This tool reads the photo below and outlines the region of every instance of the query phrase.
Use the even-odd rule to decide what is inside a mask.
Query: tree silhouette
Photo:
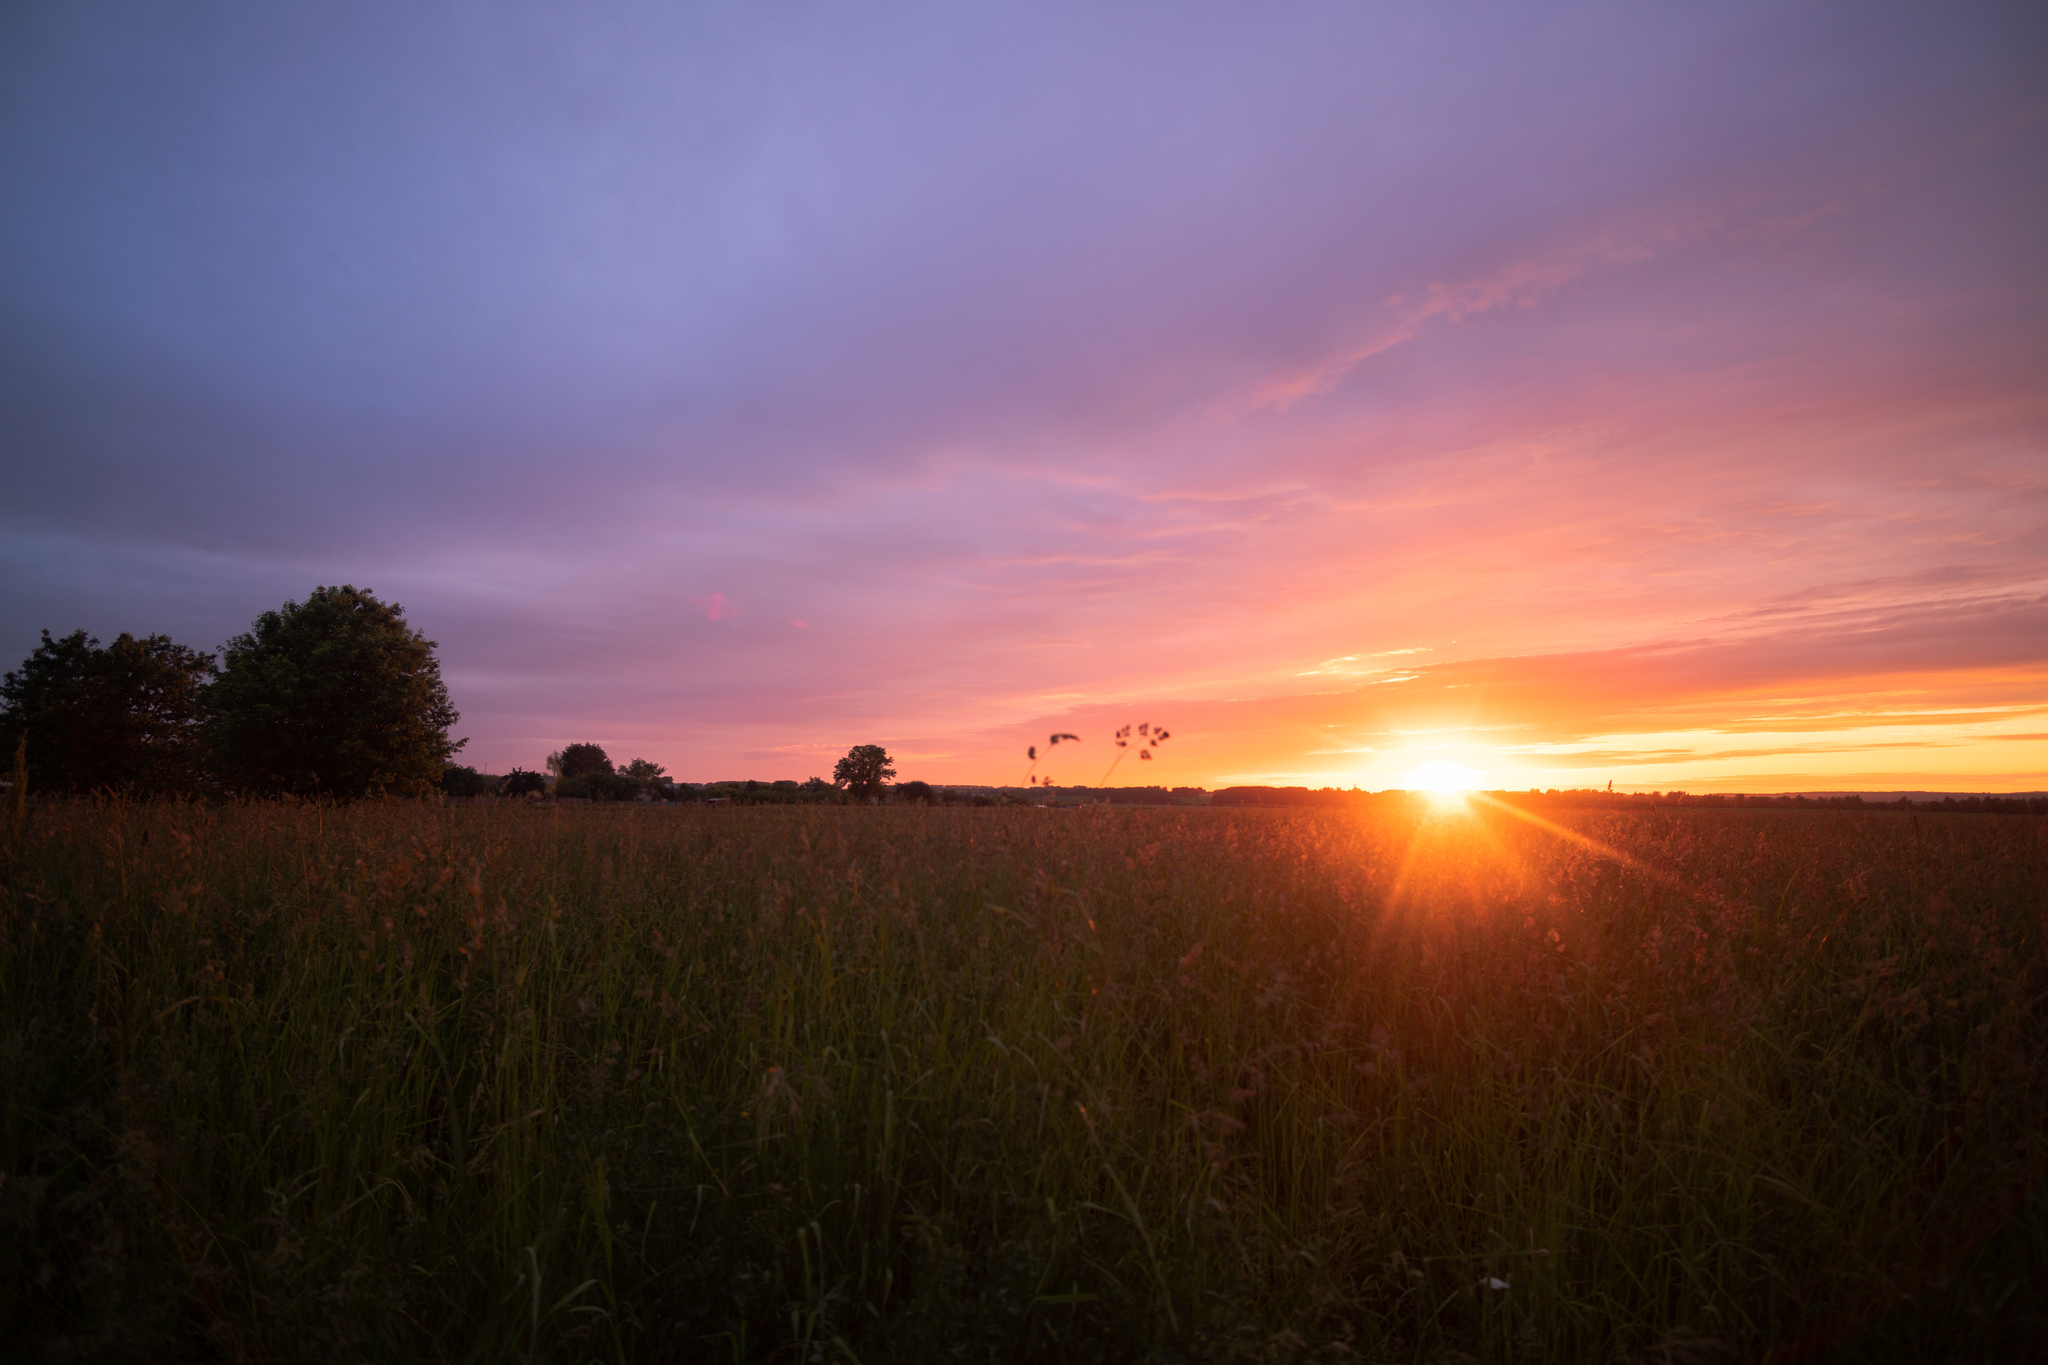
[[[41,787],[56,790],[126,789],[150,796],[190,790],[196,781],[196,736],[204,684],[213,671],[214,658],[155,634],[139,640],[125,633],[104,649],[82,630],[57,640],[44,630],[39,647],[0,683],[0,742],[10,756],[26,734],[26,766]]]
[[[575,743],[549,757],[548,765],[560,778],[567,779],[580,777],[594,773],[611,774],[615,769],[605,750],[595,743]]]
[[[464,741],[451,741],[447,731],[459,719],[440,676],[434,642],[406,623],[401,606],[383,603],[367,590],[318,586],[303,604],[291,601],[258,617],[250,630],[226,644],[220,676],[207,690],[205,737],[211,758],[227,786],[241,793],[329,794],[352,798],[372,794],[417,795],[434,790],[449,759]]]
[[[870,744],[853,747],[835,766],[833,782],[835,786],[845,787],[854,797],[863,799],[879,794],[885,782],[895,776],[894,762],[882,746]]]

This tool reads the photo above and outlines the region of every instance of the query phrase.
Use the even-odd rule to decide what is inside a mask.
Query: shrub
[[[498,788],[499,794],[509,796],[543,794],[548,790],[545,775],[515,767],[500,783]]]
[[[472,797],[490,794],[498,785],[499,780],[480,773],[474,767],[450,764],[444,768],[439,788],[444,794],[457,797]]]

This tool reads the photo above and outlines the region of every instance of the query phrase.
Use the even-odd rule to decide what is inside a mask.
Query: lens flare
[[[1445,796],[1465,793],[1477,789],[1479,776],[1460,763],[1435,758],[1404,774],[1409,790],[1424,790]]]

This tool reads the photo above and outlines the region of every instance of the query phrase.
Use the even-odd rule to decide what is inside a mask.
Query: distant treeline
[[[1027,789],[1032,804],[1074,805],[1093,804],[1163,806],[1197,806],[1211,804],[1211,795],[1204,788],[1151,786],[1133,787],[1048,786]]]
[[[1382,808],[1428,797],[1424,792],[1325,787],[1232,786],[1212,792],[1200,787],[1042,787],[938,786],[915,780],[887,785],[876,799],[879,803],[942,806],[1076,806],[1093,804],[1222,808]],[[1819,795],[1694,794],[1681,791],[1624,793],[1593,789],[1483,792],[1491,800],[1529,810],[1696,808],[1921,811],[2048,815],[2048,795],[1873,799],[1853,794]],[[615,780],[619,790],[592,789],[595,799],[747,805],[833,805],[862,803],[843,789],[822,780],[730,780],[705,783],[681,782],[662,776],[632,784],[621,773]],[[504,791],[507,779],[450,765],[442,789],[452,796],[481,796]]]
[[[676,781],[665,776],[642,777],[623,771],[581,775],[555,784],[557,799],[569,801],[624,801],[687,804],[718,803],[741,805],[838,805],[863,803],[861,798],[817,777],[801,783],[794,780],[729,780],[702,784]],[[1000,790],[935,787],[922,781],[910,781],[888,785],[876,800],[888,804],[960,805],[991,806],[1026,803],[1021,792],[1004,795]],[[484,798],[500,795],[527,795],[543,800],[551,794],[545,780],[531,773],[532,786],[517,783],[518,774],[496,775],[450,764],[443,775],[442,790],[448,796]]]
[[[1597,789],[1496,791],[1483,794],[1504,804],[1527,809],[1604,809],[1633,810],[1674,807],[1772,809],[1942,811],[2005,814],[2048,814],[2048,795],[1952,797],[1916,801],[1903,797],[1888,801],[1873,801],[1857,795],[1808,796],[1804,795],[1695,794],[1683,792],[1616,793]],[[1207,804],[1220,807],[1365,807],[1411,799],[1417,793],[1330,788],[1236,786],[1211,793]]]

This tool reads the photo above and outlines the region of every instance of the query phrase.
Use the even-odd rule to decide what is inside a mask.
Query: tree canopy
[[[550,756],[547,765],[559,778],[572,779],[598,773],[609,774],[614,771],[614,766],[605,750],[598,743],[573,743]]]
[[[224,784],[240,793],[424,795],[436,787],[450,757],[467,741],[451,741],[447,732],[459,719],[441,678],[433,642],[406,623],[401,606],[383,603],[368,591],[348,586],[316,588],[304,603],[287,601],[280,610],[266,612],[225,647],[220,676],[207,691],[206,739]]]
[[[885,782],[895,776],[893,760],[881,745],[868,744],[855,747],[835,765],[833,783],[846,788],[857,798],[865,798],[879,794]]]
[[[149,796],[191,790],[198,782],[196,738],[203,686],[214,668],[214,656],[185,647],[160,634],[137,639],[125,632],[106,648],[82,629],[57,640],[44,630],[40,645],[20,667],[0,679],[0,743],[10,757],[23,734],[27,736],[26,765],[38,786],[57,791],[126,790]]]

